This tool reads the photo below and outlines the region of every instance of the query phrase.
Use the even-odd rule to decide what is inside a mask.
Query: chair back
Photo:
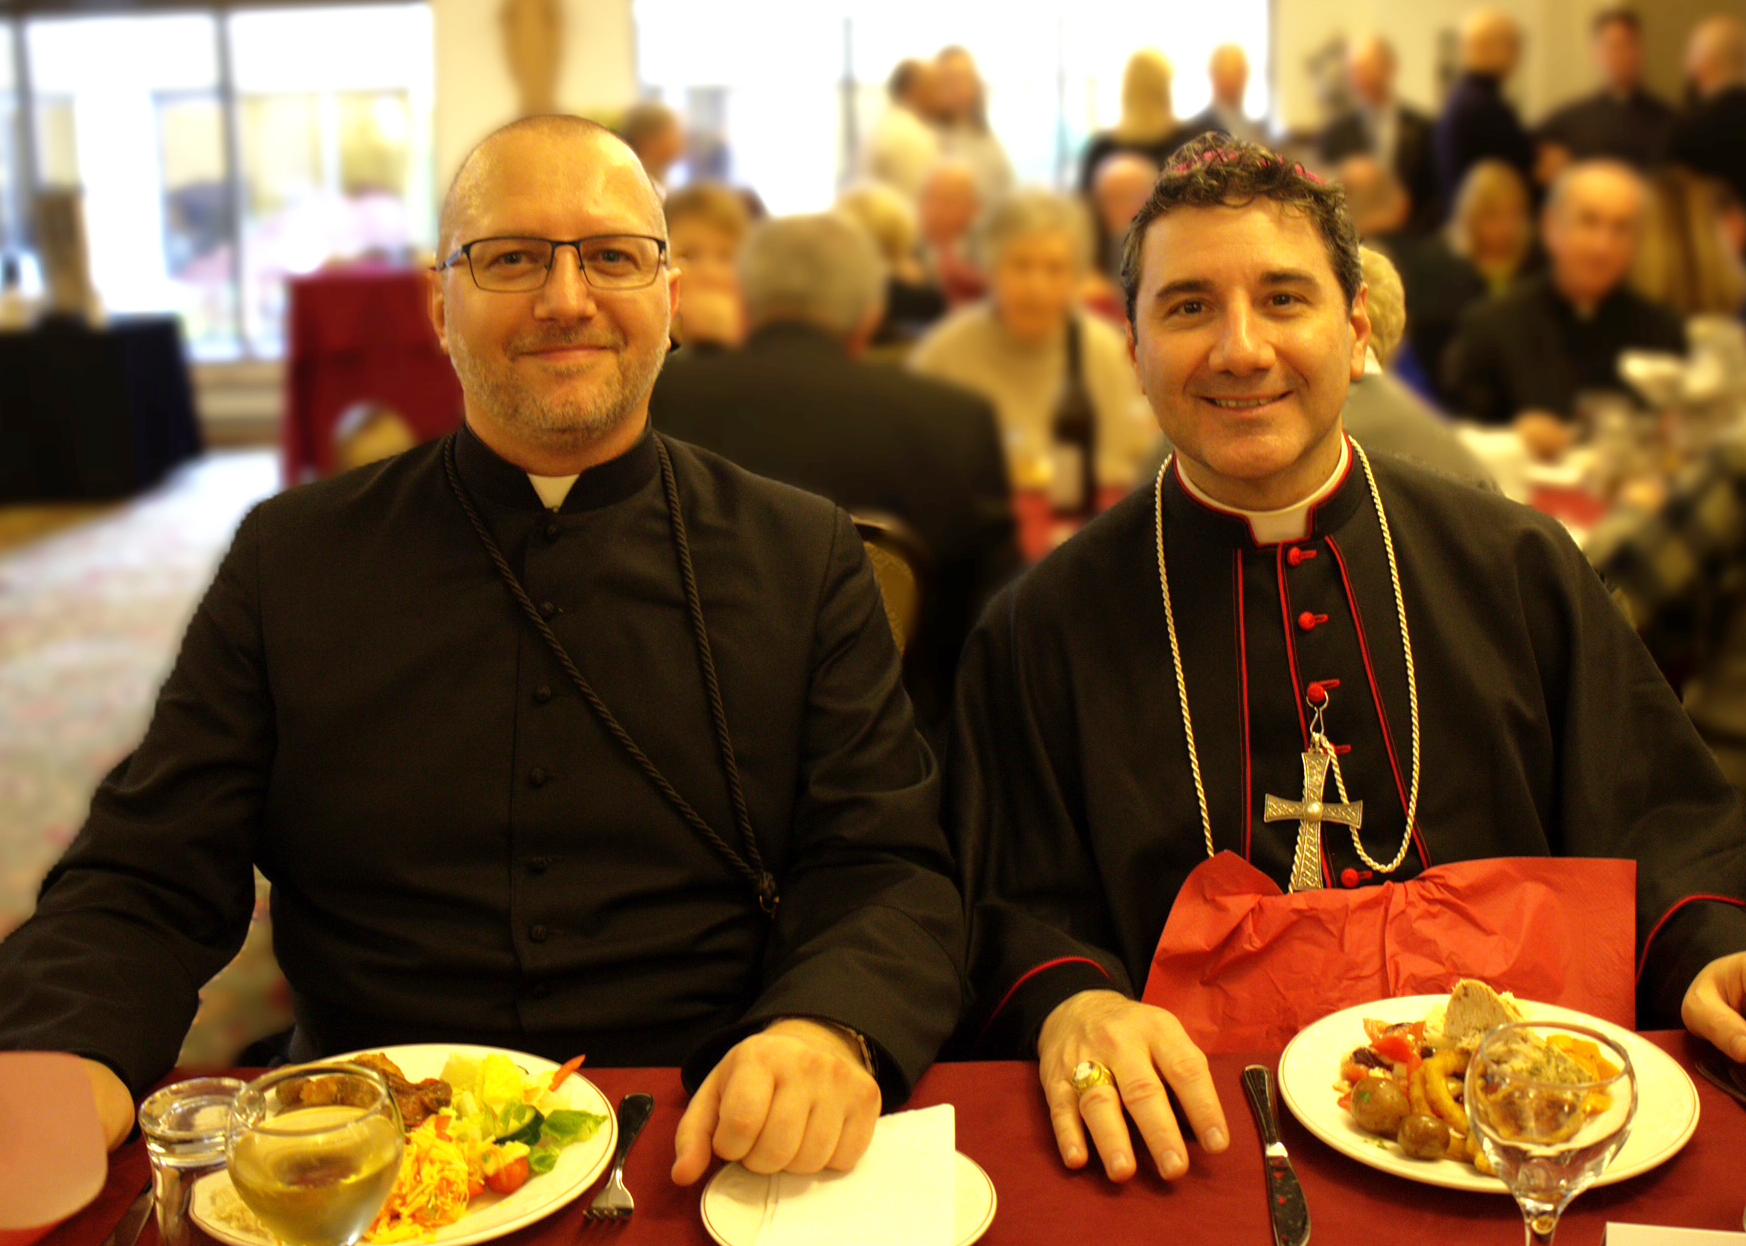
[[[864,544],[882,595],[886,615],[899,653],[905,654],[923,623],[932,573],[932,559],[922,539],[905,522],[890,516],[865,512],[850,516]]]

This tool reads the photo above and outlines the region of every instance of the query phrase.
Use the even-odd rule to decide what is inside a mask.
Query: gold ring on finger
[[[1093,1060],[1084,1060],[1074,1067],[1071,1078],[1073,1086],[1077,1093],[1082,1096],[1095,1087],[1114,1084],[1114,1079],[1108,1067],[1100,1062]]]

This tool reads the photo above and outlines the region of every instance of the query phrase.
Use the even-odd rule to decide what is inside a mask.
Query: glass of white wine
[[[382,1074],[373,1069],[341,1063],[283,1067],[247,1085],[236,1097],[225,1134],[229,1177],[241,1199],[279,1240],[290,1246],[350,1246],[364,1233],[386,1203],[398,1177],[405,1143],[399,1109]]]
[[[1563,1211],[1577,1195],[1594,1183],[1625,1143],[1637,1106],[1636,1073],[1622,1045],[1594,1029],[1573,1024],[1525,1021],[1499,1026],[1484,1036],[1467,1069],[1465,1105],[1470,1123],[1498,1175],[1510,1189],[1523,1212],[1528,1246],[1549,1246]]]

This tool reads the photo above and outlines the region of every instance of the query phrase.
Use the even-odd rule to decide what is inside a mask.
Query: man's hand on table
[[[1685,996],[1682,1007],[1682,1018],[1686,1028],[1694,1034],[1709,1041],[1735,1062],[1746,1062],[1746,1019],[1742,1019],[1742,1010],[1746,1005],[1746,952],[1728,955],[1711,962],[1695,977]]]
[[[1554,461],[1567,450],[1575,440],[1576,431],[1573,425],[1550,412],[1539,410],[1528,410],[1517,415],[1514,426],[1524,445],[1534,458],[1541,461]]]
[[[1229,1143],[1228,1127],[1205,1058],[1170,1012],[1131,1000],[1115,991],[1097,990],[1078,993],[1057,1006],[1044,1023],[1039,1036],[1039,1072],[1063,1162],[1075,1170],[1088,1163],[1087,1127],[1112,1181],[1127,1181],[1137,1171],[1132,1138],[1122,1112],[1126,1105],[1162,1177],[1175,1180],[1188,1170],[1187,1148],[1168,1099],[1166,1084],[1175,1092],[1197,1137],[1208,1152],[1221,1152]],[[1107,1065],[1117,1085],[1094,1087],[1081,1096],[1072,1083],[1073,1068],[1086,1059]]]
[[[127,1087],[108,1066],[90,1059],[80,1059],[91,1082],[99,1118],[102,1124],[107,1149],[112,1152],[130,1135],[134,1124],[135,1108],[133,1098]]]
[[[883,1102],[878,1084],[864,1066],[859,1046],[843,1032],[808,1019],[783,1019],[732,1047],[700,1086],[678,1126],[672,1179],[679,1185],[690,1185],[707,1171],[713,1154],[759,1173],[847,1171],[862,1157],[871,1141]]]

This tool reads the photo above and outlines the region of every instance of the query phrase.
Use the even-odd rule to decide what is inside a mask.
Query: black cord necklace
[[[753,886],[760,909],[773,918],[780,899],[775,877],[764,867],[746,801],[701,606],[689,544],[670,456],[661,436],[651,432],[659,461],[670,525],[694,641],[708,699],[719,757],[724,771],[737,829],[746,852],[744,856],[718,834],[677,790],[619,722],[593,688],[531,600],[478,513],[457,471],[455,446],[458,434],[450,434],[443,447],[443,460],[449,484],[514,600],[598,719],[688,825]]]

